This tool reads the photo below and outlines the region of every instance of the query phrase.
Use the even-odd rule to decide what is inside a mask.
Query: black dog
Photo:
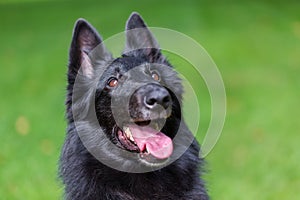
[[[199,158],[199,145],[181,117],[181,105],[182,87],[181,82],[171,65],[161,53],[157,42],[141,18],[137,13],[133,13],[127,22],[126,29],[126,45],[124,53],[121,57],[114,59],[104,46],[100,37],[94,28],[87,22],[81,19],[76,22],[71,45],[69,63],[67,97],[66,101],[68,126],[66,140],[62,150],[60,162],[60,175],[65,186],[65,198],[69,200],[137,200],[168,199],[205,200],[209,199],[203,182],[200,178],[203,160]]]

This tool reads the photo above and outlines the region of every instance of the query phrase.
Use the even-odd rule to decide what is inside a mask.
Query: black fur
[[[60,175],[65,186],[65,199],[70,200],[137,200],[158,199],[209,200],[203,181],[200,177],[202,172],[203,160],[199,158],[199,145],[181,118],[181,109],[180,109],[182,90],[181,82],[170,64],[161,53],[156,41],[141,18],[137,13],[133,13],[127,23],[126,29],[130,30],[138,28],[144,28],[141,32],[127,33],[126,49],[121,57],[114,59],[101,42],[101,38],[93,27],[84,20],[80,19],[76,23],[70,50],[68,77],[67,97],[66,101],[68,126],[67,133],[60,160]],[[103,164],[89,152],[78,135],[78,131],[84,131],[87,136],[92,138],[98,124],[104,130],[94,145],[97,152],[114,160],[117,164],[132,167],[144,165],[137,160],[126,157],[111,149],[109,145],[114,145],[119,148],[123,148],[113,131],[117,123],[112,113],[111,104],[112,95],[120,102],[130,96],[127,82],[137,84],[144,82],[165,88],[169,93],[172,100],[171,113],[161,131],[174,140],[174,154],[190,141],[192,143],[180,158],[166,166],[156,170],[144,173],[136,173],[119,171]],[[131,114],[140,111],[138,118],[145,118],[153,113],[146,116],[138,100],[130,102],[129,109]],[[107,86],[107,82],[112,76],[119,79],[119,89],[114,89]],[[155,70],[160,76],[159,82],[153,80],[149,74],[151,70]],[[97,124],[89,120],[90,113],[96,109]],[[74,86],[76,77],[79,84],[80,90],[79,94],[73,95],[78,88]],[[128,72],[136,67],[135,73],[139,73],[139,79]],[[121,115],[127,112],[121,109],[119,113],[123,120],[129,116]],[[182,135],[178,139],[174,139],[176,131]],[[100,44],[96,51],[91,51]],[[80,122],[75,124],[75,119]],[[127,77],[122,76],[127,73]]]

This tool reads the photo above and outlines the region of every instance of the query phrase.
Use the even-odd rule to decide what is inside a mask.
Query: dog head
[[[95,140],[94,133],[99,125],[102,131],[100,137],[94,145],[93,149],[97,149],[119,160],[123,159],[121,155],[112,151],[108,144],[107,139],[114,145],[127,152],[132,153],[133,157],[142,163],[151,166],[163,165],[174,153],[176,147],[173,140],[180,127],[181,121],[181,104],[182,88],[181,81],[171,65],[162,54],[159,45],[142,19],[137,13],[133,13],[129,18],[126,25],[126,42],[125,49],[121,57],[113,58],[111,54],[105,47],[99,34],[89,23],[82,19],[78,20],[75,25],[70,51],[68,77],[67,116],[70,122],[79,121],[77,129],[82,131],[90,140]],[[94,117],[95,112],[96,121],[90,120]]]

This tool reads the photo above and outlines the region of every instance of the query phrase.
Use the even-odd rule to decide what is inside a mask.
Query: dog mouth
[[[133,152],[139,153],[139,158],[148,163],[155,163],[162,162],[166,160],[170,157],[173,152],[173,146],[172,139],[164,133],[159,130],[159,120],[145,120],[143,121],[137,121],[133,123],[129,123],[125,125],[121,128],[115,125],[114,131],[117,138],[119,146],[124,149]]]

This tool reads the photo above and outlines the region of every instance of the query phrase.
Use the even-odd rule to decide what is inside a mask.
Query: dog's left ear
[[[126,55],[134,56],[139,57],[141,56],[146,58],[151,62],[157,62],[165,60],[161,53],[160,48],[157,41],[152,34],[139,14],[135,12],[133,12],[130,16],[126,24],[126,42],[125,49],[123,53]]]

